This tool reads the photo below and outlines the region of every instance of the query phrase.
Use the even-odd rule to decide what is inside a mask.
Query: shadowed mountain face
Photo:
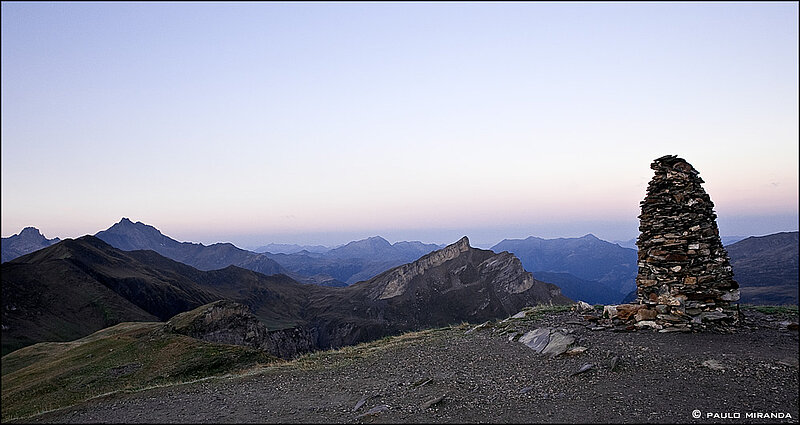
[[[532,236],[522,240],[503,240],[491,249],[496,252],[505,250],[515,254],[522,262],[525,269],[540,277],[541,272],[558,273],[547,275],[557,279],[557,283],[565,283],[565,294],[572,298],[594,303],[617,303],[628,293],[636,288],[635,279],[638,271],[636,250],[622,247],[599,239],[591,234],[580,238],[543,239]],[[610,290],[603,297],[597,295]],[[573,275],[576,280],[564,274]]]
[[[404,241],[391,244],[383,238],[376,236],[361,240],[351,242],[343,246],[322,253],[300,252],[292,254],[265,254],[292,272],[308,276],[325,276],[349,284],[369,279],[393,267],[413,261],[429,253],[442,247],[434,244],[425,244],[417,241],[409,242]]]
[[[593,304],[618,304],[620,301],[620,295],[615,289],[608,285],[600,282],[581,279],[571,274],[545,271],[539,271],[534,275],[540,280],[557,285],[561,290],[562,294],[574,300],[581,300]]]
[[[470,248],[466,239],[363,282],[344,288],[334,288],[300,284],[283,275],[268,276],[233,266],[221,270],[203,271],[166,258],[152,251],[121,251],[94,237],[86,236],[76,240],[68,240],[2,265],[3,311],[3,352],[39,341],[60,341],[74,339],[122,321],[164,320],[176,314],[216,300],[232,300],[247,306],[271,331],[285,329],[308,340],[297,346],[315,349],[348,345],[403,331],[466,321],[481,321],[513,314],[524,306],[542,303],[569,303],[556,286],[534,280],[513,255]]]
[[[45,238],[36,227],[25,227],[19,234],[13,235],[7,238],[2,238],[2,244],[0,250],[1,262],[6,262],[18,257],[38,250],[49,246],[59,242],[59,238],[49,239]]]
[[[212,270],[221,269],[231,265],[235,265],[250,270],[269,275],[281,273],[286,274],[287,270],[271,259],[263,255],[238,248],[229,243],[219,243],[208,246],[195,243],[179,242],[164,235],[156,228],[140,222],[134,223],[124,217],[120,222],[106,230],[98,232],[95,236],[116,248],[127,251],[138,250],[152,250],[164,256],[202,270]]]
[[[50,247],[2,264],[2,330],[3,353],[34,342],[71,340],[123,321],[141,321],[166,320],[177,314],[217,300],[230,299],[246,305],[271,327],[292,327],[302,320],[303,304],[317,286],[300,284],[283,275],[268,276],[233,266],[221,270],[203,271],[164,257],[153,251],[121,251],[92,236],[85,236],[75,240],[69,239]]]
[[[784,232],[765,236],[747,238],[726,247],[734,274],[735,279],[740,283],[741,303],[762,304],[798,304],[798,284],[799,268],[798,263],[799,251],[798,232]]]

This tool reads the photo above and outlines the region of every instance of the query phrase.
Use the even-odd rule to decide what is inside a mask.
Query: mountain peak
[[[23,241],[26,243],[47,244],[48,242],[55,243],[59,241],[59,238],[47,239],[37,228],[32,226],[28,226],[21,230],[19,234],[15,236],[21,241]],[[10,238],[3,238],[6,239],[12,239]]]
[[[22,230],[19,234],[19,236],[31,236],[33,235],[42,236],[40,232],[37,228],[30,226],[23,228]]]
[[[120,221],[106,230],[98,232],[95,236],[113,247],[124,251],[145,250],[151,250],[170,259],[184,263],[201,270],[208,270],[221,269],[230,265],[234,265],[264,274],[286,273],[286,270],[273,260],[261,254],[243,250],[230,243],[218,243],[208,246],[199,243],[185,242],[180,242],[165,235],[156,227],[140,222],[133,223],[130,219],[123,217]]]
[[[140,222],[135,222],[124,216],[121,220],[113,225],[108,229],[106,231],[123,229],[128,230],[138,229],[143,230],[147,229],[148,230],[158,232],[159,234],[161,233],[158,229],[153,226]]]
[[[381,290],[373,295],[376,299],[387,299],[402,295],[415,276],[423,274],[426,270],[440,266],[446,262],[457,258],[463,253],[468,252],[472,249],[469,245],[469,239],[464,235],[460,240],[441,249],[427,254],[415,261],[398,267],[380,275],[377,279],[384,278],[384,284],[380,286]]]
[[[21,230],[19,234],[14,235],[7,238],[2,238],[2,247],[0,250],[0,257],[2,257],[2,262],[6,262],[21,256],[41,249],[59,242],[59,238],[48,239],[36,228],[32,226],[28,226]]]
[[[364,239],[350,242],[343,246],[331,250],[326,254],[334,258],[350,256],[348,257],[360,257],[365,258],[378,255],[392,249],[392,245],[386,240],[378,235]]]
[[[125,216],[120,221],[107,229],[96,233],[94,236],[115,247],[122,250],[151,249],[158,251],[158,247],[171,241],[156,228],[141,222],[134,223]],[[177,243],[176,241],[172,241],[171,243]]]

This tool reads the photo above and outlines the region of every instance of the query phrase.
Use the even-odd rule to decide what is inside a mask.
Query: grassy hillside
[[[209,343],[181,335],[167,332],[163,322],[125,322],[99,331],[77,341],[58,343],[40,343],[21,349],[2,357],[2,422],[75,404],[99,395],[120,391],[133,391],[151,387],[185,382],[244,370],[258,365],[275,362],[276,358],[264,352],[237,346]]]

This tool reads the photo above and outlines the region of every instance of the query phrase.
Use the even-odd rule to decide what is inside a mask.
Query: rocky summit
[[[25,227],[19,234],[11,236],[7,238],[2,238],[2,248],[0,249],[2,258],[2,262],[10,261],[18,257],[44,248],[59,242],[59,238],[48,239],[40,233],[38,229],[34,227]]]
[[[634,315],[636,322],[650,322],[660,326],[701,329],[712,323],[732,323],[736,321],[736,310],[731,308],[731,302],[739,300],[739,285],[734,279],[728,255],[721,242],[711,199],[702,186],[703,181],[696,169],[683,159],[673,155],[666,155],[655,160],[650,167],[656,172],[649,184],[645,199],[641,202],[640,235],[637,241],[639,271],[636,279],[639,307]]]

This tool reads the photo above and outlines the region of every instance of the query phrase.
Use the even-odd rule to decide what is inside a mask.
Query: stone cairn
[[[683,159],[672,154],[656,159],[650,166],[656,173],[649,184],[645,199],[641,202],[640,235],[637,241],[638,253],[638,269],[637,284],[638,304],[620,310],[629,312],[637,327],[649,326],[657,329],[686,330],[699,330],[709,326],[734,324],[738,318],[738,311],[731,303],[739,300],[739,285],[734,279],[728,255],[721,242],[711,199],[701,186],[704,182],[693,167]]]

